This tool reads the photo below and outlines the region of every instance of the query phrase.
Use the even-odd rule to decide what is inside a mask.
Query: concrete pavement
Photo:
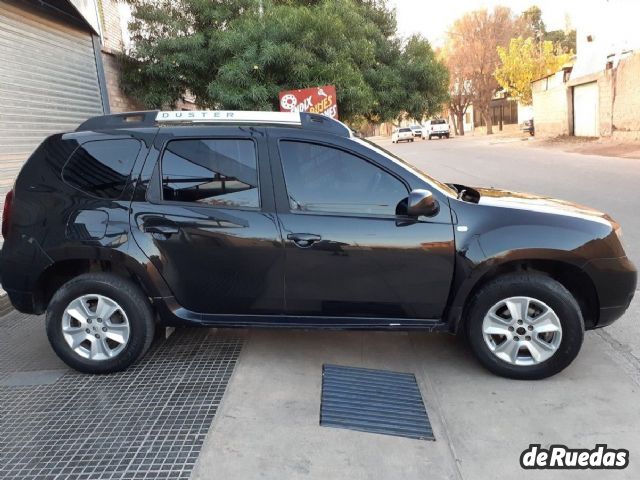
[[[442,334],[369,332],[315,332],[284,330],[247,330],[248,339],[194,471],[194,478],[425,479],[582,478],[631,479],[640,477],[640,311],[638,295],[628,314],[610,328],[587,334],[582,352],[571,366],[553,378],[537,382],[521,382],[494,377],[478,365],[461,339]],[[640,160],[589,156],[528,147],[521,141],[498,141],[476,137],[392,145],[387,140],[380,143],[441,180],[543,193],[579,202],[607,211],[622,224],[631,258],[640,265],[640,224],[637,188],[640,183]],[[319,418],[322,363],[332,363],[415,373],[433,425],[436,441],[431,442],[320,427]],[[573,448],[593,448],[597,442],[630,450],[630,466],[624,471],[522,471],[518,457],[530,443],[563,444]]]

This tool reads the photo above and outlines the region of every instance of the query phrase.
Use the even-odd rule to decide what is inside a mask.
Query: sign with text
[[[280,92],[279,96],[280,111],[289,112],[301,112],[318,113],[338,120],[338,112],[335,86],[328,86],[316,87],[303,89],[284,91]]]

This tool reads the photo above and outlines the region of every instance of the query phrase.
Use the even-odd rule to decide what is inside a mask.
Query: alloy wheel
[[[114,299],[98,294],[88,294],[77,298],[68,305],[64,311],[62,321],[62,332],[65,340],[71,349],[81,357],[96,361],[103,361],[116,357],[127,345],[130,335],[130,323],[124,310]]]
[[[482,329],[485,344],[495,356],[510,364],[521,366],[535,365],[546,361],[555,354],[562,340],[562,328],[559,318],[552,308],[540,300],[529,297],[519,296],[503,299],[490,308],[483,320]]]

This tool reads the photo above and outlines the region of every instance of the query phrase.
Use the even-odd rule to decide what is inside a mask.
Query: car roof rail
[[[76,131],[97,130],[116,128],[129,128],[152,127],[156,125],[155,121],[158,111],[141,111],[129,112],[105,115],[93,117],[86,120],[77,127]]]
[[[149,111],[129,112],[99,116],[88,119],[79,126],[76,131],[111,129],[115,128],[130,128],[151,127],[163,125],[204,124],[247,124],[270,125],[297,126],[307,130],[321,131],[344,137],[351,137],[351,131],[348,126],[335,119],[319,114],[304,112],[236,111],[209,110],[171,111],[164,111],[155,110]]]

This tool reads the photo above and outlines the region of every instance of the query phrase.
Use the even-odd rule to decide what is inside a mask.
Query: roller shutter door
[[[90,33],[50,18],[38,12],[19,7],[0,1],[0,215],[6,192],[10,189],[23,162],[45,137],[53,133],[75,129],[79,123],[89,117],[102,114],[103,109],[92,37]]]
[[[582,136],[593,137],[598,136],[598,131],[599,99],[597,82],[593,82],[582,85],[575,86],[573,90],[574,131],[574,136]]]

